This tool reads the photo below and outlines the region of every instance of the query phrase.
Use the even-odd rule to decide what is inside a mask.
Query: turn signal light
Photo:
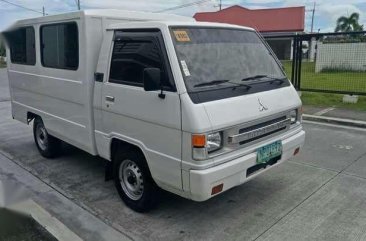
[[[202,148],[206,146],[206,136],[204,135],[192,135],[192,146],[198,148]]]
[[[223,184],[223,183],[216,186],[215,185],[212,189],[211,195],[214,195],[222,191],[223,189]]]

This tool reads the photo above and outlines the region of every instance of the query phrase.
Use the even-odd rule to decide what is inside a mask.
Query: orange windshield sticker
[[[175,32],[174,30],[174,34],[175,36],[177,41],[182,42],[189,42],[191,41],[189,37],[187,32],[184,30],[176,30]]]

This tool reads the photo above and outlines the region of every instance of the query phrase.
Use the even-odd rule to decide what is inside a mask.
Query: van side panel
[[[33,112],[41,117],[49,133],[86,151],[93,153],[92,140],[90,133],[90,125],[88,113],[88,106],[90,106],[90,102],[88,98],[88,88],[89,82],[85,78],[86,64],[84,60],[86,51],[84,44],[79,44],[79,66],[77,70],[69,70],[43,67],[41,62],[40,45],[40,27],[45,24],[51,24],[55,22],[46,22],[38,24],[34,24],[36,42],[36,66],[19,65],[10,63],[8,72],[11,91],[12,95],[12,109],[14,118],[26,123],[27,112]],[[61,22],[76,22],[78,26],[78,31],[79,43],[85,42],[86,38],[80,18],[66,19]]]

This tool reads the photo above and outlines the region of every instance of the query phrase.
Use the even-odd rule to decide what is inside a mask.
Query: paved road
[[[50,187],[117,230],[135,240],[306,240],[366,240],[366,131],[308,123],[304,125],[307,132],[306,144],[300,155],[245,184],[203,203],[192,202],[168,193],[164,193],[162,202],[158,209],[146,214],[139,214],[130,210],[120,201],[112,182],[104,182],[104,166],[101,160],[69,146],[65,146],[63,156],[50,160],[44,159],[39,155],[33,142],[31,128],[11,119],[9,101],[2,101],[0,105],[0,152],[41,180]],[[77,226],[70,220],[64,223],[73,231],[81,236]],[[53,204],[49,203],[46,209],[52,209]],[[80,218],[75,214],[75,219]]]

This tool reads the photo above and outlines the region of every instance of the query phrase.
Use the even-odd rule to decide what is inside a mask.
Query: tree
[[[6,55],[6,51],[5,48],[4,43],[0,37],[0,56],[5,56]]]
[[[359,13],[355,13],[357,12],[353,13],[348,17],[344,16],[339,17],[337,21],[337,25],[335,29],[335,32],[346,32],[359,31],[363,31],[363,25],[360,25],[359,22]]]

